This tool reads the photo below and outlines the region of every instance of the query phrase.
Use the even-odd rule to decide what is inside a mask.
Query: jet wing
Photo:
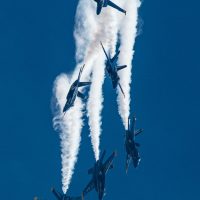
[[[110,59],[107,54],[102,43],[100,42],[101,45],[105,54],[108,61],[110,61]]]
[[[104,164],[103,165],[105,175],[106,174],[108,170],[112,167],[113,167],[112,164],[113,160],[116,155],[116,152],[113,152],[110,157],[106,160]]]
[[[52,192],[58,200],[62,200],[62,195],[53,188],[51,190]]]
[[[78,87],[80,87],[87,86],[91,84],[91,82],[79,82]]]
[[[78,80],[80,79],[82,72],[85,66],[85,63],[80,69],[79,73]]]
[[[110,6],[125,14],[126,16],[126,11],[118,6],[112,2],[113,1],[108,0],[108,2],[107,2],[109,6]]]
[[[92,190],[94,189],[94,182],[92,179],[85,188],[82,193],[83,197],[84,196]]]

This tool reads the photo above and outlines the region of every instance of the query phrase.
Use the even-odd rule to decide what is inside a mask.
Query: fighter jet
[[[71,86],[67,95],[66,99],[66,103],[63,109],[63,113],[65,114],[70,108],[74,106],[74,103],[77,96],[82,99],[85,99],[84,93],[83,95],[80,91],[79,93],[78,88],[80,87],[87,86],[91,84],[91,82],[80,82],[80,78],[85,65],[83,65],[80,70],[78,78]]]
[[[84,196],[92,190],[94,189],[97,191],[99,200],[102,200],[104,195],[105,187],[105,176],[109,169],[112,169],[113,167],[112,163],[115,156],[116,156],[116,152],[113,152],[109,158],[103,163],[103,160],[106,152],[104,151],[102,155],[98,161],[97,160],[93,167],[88,170],[88,174],[90,174],[92,175],[92,179],[91,180],[83,191],[82,194],[82,200],[83,200]]]
[[[102,43],[101,44],[101,45],[105,54],[107,59],[106,64],[106,70],[108,73],[112,81],[113,88],[116,89],[117,85],[119,85],[121,91],[125,98],[125,95],[122,88],[120,82],[119,84],[120,77],[119,79],[118,71],[127,67],[127,65],[117,66],[117,61],[120,51],[119,51],[115,54],[113,58],[110,58],[110,55],[107,55],[107,54],[104,47]]]
[[[126,130],[125,135],[125,146],[127,155],[126,158],[126,173],[128,172],[128,168],[131,160],[132,159],[134,167],[136,168],[138,166],[141,159],[137,148],[138,147],[141,145],[139,143],[135,142],[135,137],[143,131],[143,129],[139,129],[135,130],[135,125],[136,119],[137,118],[133,117],[132,124],[131,126],[131,120],[129,116],[128,121],[128,130]]]
[[[52,193],[54,194],[57,199],[58,200],[81,200],[81,197],[72,197],[65,195],[67,194],[62,194],[58,192],[53,188],[51,188]]]
[[[100,14],[103,7],[111,6],[112,7],[125,14],[126,16],[126,11],[118,6],[119,5],[114,4],[112,1],[108,0],[93,0],[97,3],[97,7],[96,14],[99,15]]]

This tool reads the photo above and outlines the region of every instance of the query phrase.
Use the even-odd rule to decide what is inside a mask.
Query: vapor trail
[[[80,135],[82,127],[82,112],[83,106],[80,100],[78,99],[76,100],[75,105],[73,108],[68,111],[64,117],[63,116],[62,110],[65,104],[67,91],[69,90],[70,85],[69,78],[64,74],[60,74],[56,79],[54,83],[54,87],[53,92],[55,100],[56,109],[54,114],[55,116],[53,119],[53,124],[54,128],[59,132],[60,139],[61,141],[61,145],[62,175],[62,189],[64,193],[66,193],[69,186],[72,175],[73,174],[74,166],[77,160],[77,156],[79,148],[80,139]]]
[[[95,2],[87,0],[79,0],[76,14],[74,35],[76,44],[76,60],[77,64],[74,72],[71,76],[62,74],[55,79],[53,92],[55,101],[55,110],[53,122],[54,127],[59,133],[61,141],[62,176],[62,188],[64,193],[66,193],[72,177],[75,164],[77,160],[77,156],[81,139],[81,132],[83,123],[82,119],[84,106],[82,102],[79,98],[76,99],[74,107],[69,110],[63,118],[62,110],[66,100],[66,96],[72,81],[76,79],[80,66],[84,63],[86,64],[81,79],[83,81],[88,81],[91,77],[92,83],[87,106],[89,121],[91,140],[96,160],[99,160],[101,127],[101,113],[103,106],[103,102],[102,85],[104,81],[105,57],[100,46],[100,41],[102,41],[107,51],[110,51],[111,55],[114,55],[117,42],[119,29],[120,29],[120,37],[122,56],[120,56],[119,63],[127,63],[129,66],[126,72],[121,71],[121,83],[126,95],[127,100],[122,99],[120,94],[118,95],[119,111],[125,125],[126,118],[129,114],[130,94],[129,95],[131,72],[132,48],[135,36],[130,35],[135,33],[136,25],[135,17],[137,16],[137,7],[139,7],[139,1],[127,0],[126,1],[127,16],[125,17],[119,13],[112,10],[112,8],[106,8],[99,17],[95,14],[96,6]],[[119,5],[123,5],[125,0],[115,0]],[[128,17],[128,22],[126,21]]]
[[[119,23],[123,17],[120,13],[114,12],[113,13],[112,8],[108,8],[102,12],[100,16],[96,16],[96,6],[95,2],[91,1],[84,0],[80,0],[77,11],[76,16],[76,24],[74,34],[76,40],[77,56],[76,54],[77,62],[84,62],[89,69],[87,73],[89,77],[91,73],[91,78],[92,84],[90,88],[89,97],[87,105],[87,112],[89,119],[90,133],[92,145],[96,160],[100,159],[99,158],[100,149],[101,121],[101,113],[103,106],[103,99],[102,86],[104,81],[105,59],[105,55],[104,55],[100,45],[101,40],[105,46],[110,52],[112,56],[115,52]]]
[[[131,102],[130,95],[131,74],[132,68],[132,61],[134,53],[133,46],[134,48],[135,41],[137,34],[138,12],[138,8],[139,8],[141,4],[140,0],[126,0],[125,5],[124,4],[126,11],[127,9],[127,16],[122,21],[121,26],[119,30],[120,50],[121,52],[119,56],[119,60],[118,61],[119,65],[123,64],[127,64],[127,68],[119,72],[120,78],[120,82],[124,91],[126,98],[123,98],[123,97],[120,92],[119,87],[118,90],[118,98],[117,98],[119,113],[122,119],[124,127],[128,126],[127,125],[127,121],[128,117],[130,114],[130,100]]]
[[[76,16],[76,24],[83,32],[82,33],[84,37],[79,38],[78,34],[76,34],[75,39],[79,41],[79,45],[77,47],[76,55],[77,65],[74,71],[71,75],[62,74],[57,77],[54,83],[53,93],[54,99],[54,114],[53,123],[54,129],[58,131],[60,136],[61,144],[61,154],[62,170],[61,168],[62,174],[62,187],[63,193],[66,193],[68,189],[73,173],[78,154],[81,137],[81,132],[83,123],[82,119],[83,113],[83,107],[82,101],[78,98],[76,98],[75,105],[66,113],[64,118],[63,115],[62,110],[66,101],[66,96],[72,83],[77,77],[80,68],[81,62],[85,56],[84,54],[84,50],[88,42],[87,38],[93,38],[89,31],[83,28],[89,25],[91,20],[87,20],[87,25],[85,21],[82,25],[79,23]],[[81,10],[78,13],[80,18],[85,18],[83,10],[91,11],[91,4],[86,0],[80,0],[77,10]],[[87,81],[83,79],[88,76],[87,75],[91,73],[91,65],[88,61],[88,66],[84,70],[81,79]],[[87,31],[87,33],[83,31]]]

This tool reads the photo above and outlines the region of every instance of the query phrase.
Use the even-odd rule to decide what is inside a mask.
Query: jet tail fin
[[[115,62],[117,59],[120,52],[119,50],[111,60],[113,62]]]
[[[82,93],[78,91],[77,96],[83,100],[85,99],[84,93],[83,95]]]

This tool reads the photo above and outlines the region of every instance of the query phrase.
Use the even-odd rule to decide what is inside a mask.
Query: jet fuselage
[[[69,91],[67,95],[67,99],[66,97],[67,100],[65,105],[63,109],[63,112],[66,112],[69,108],[73,106],[77,95],[78,93],[78,82],[80,81],[76,80],[71,86]]]
[[[138,150],[136,146],[135,140],[134,139],[134,135],[133,137],[130,131],[126,131],[126,136],[125,145],[127,153],[128,154],[131,156],[134,161],[135,162],[137,163],[140,158]]]
[[[95,189],[97,191],[99,198],[99,200],[101,200],[103,198],[105,186],[105,174],[104,169],[102,163],[100,163],[99,161],[95,164],[94,169],[93,177]]]
[[[118,84],[120,79],[117,72],[117,68],[116,68],[117,66],[115,62],[111,63],[108,61],[106,63],[106,69],[112,81],[112,85],[115,90]]]

